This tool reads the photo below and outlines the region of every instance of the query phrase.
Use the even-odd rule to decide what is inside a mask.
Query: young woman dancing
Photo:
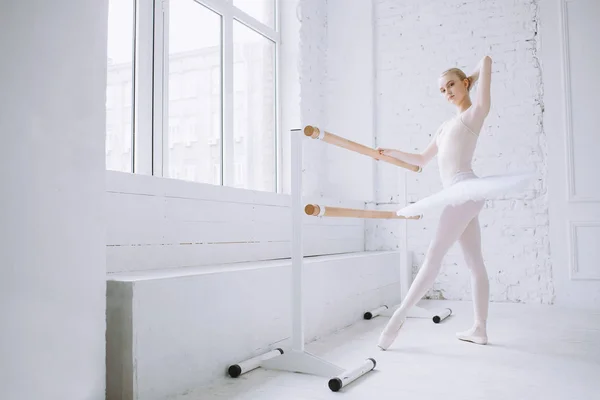
[[[490,110],[491,98],[491,59],[488,55],[481,60],[473,73],[469,76],[456,67],[442,73],[439,79],[440,91],[447,101],[456,107],[457,115],[441,124],[432,140],[421,154],[406,153],[398,150],[379,148],[380,154],[388,155],[409,163],[423,167],[437,155],[440,175],[444,189],[436,194],[398,211],[398,215],[416,215],[434,205],[443,205],[437,230],[426,254],[424,261],[401,306],[396,310],[381,334],[378,345],[383,350],[387,350],[395,340],[408,312],[426,293],[432,286],[441,268],[444,257],[453,244],[458,240],[471,275],[471,282],[475,321],[471,329],[457,334],[458,339],[479,344],[487,344],[486,322],[488,317],[489,287],[488,277],[482,254],[480,230],[478,215],[485,203],[485,199],[519,186],[528,179],[528,175],[506,175],[480,178],[473,173],[472,160],[481,129]],[[478,80],[479,86],[472,101],[469,92]]]

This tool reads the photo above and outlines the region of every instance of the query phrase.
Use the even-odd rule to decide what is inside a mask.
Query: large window
[[[107,169],[264,191],[278,191],[279,131],[278,127],[277,58],[279,43],[276,0],[110,0],[108,57],[106,147]]]

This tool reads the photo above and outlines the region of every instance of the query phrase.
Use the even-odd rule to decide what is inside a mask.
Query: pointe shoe
[[[481,345],[485,345],[489,342],[486,334],[480,334],[476,329],[472,329],[468,331],[456,333],[456,337],[460,340],[470,342]]]
[[[382,350],[384,351],[388,349],[393,343],[397,337],[398,334],[401,328],[405,321],[406,320],[402,320],[399,326],[396,330],[393,330],[386,332],[386,329],[381,333],[379,341],[377,346]]]

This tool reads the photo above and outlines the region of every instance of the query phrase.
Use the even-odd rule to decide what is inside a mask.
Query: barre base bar
[[[346,386],[362,376],[375,369],[376,365],[376,361],[372,358],[367,358],[362,364],[358,366],[353,369],[345,371],[341,374],[329,380],[328,385],[330,389],[335,392]]]
[[[336,207],[322,206],[315,204],[309,204],[305,206],[305,214],[312,216],[341,217],[385,219],[412,219],[417,220],[422,218],[422,215],[408,217],[395,215],[397,214],[393,211],[386,211],[366,210]]]
[[[231,377],[236,378],[245,373],[260,367],[263,361],[279,356],[285,352],[280,348],[276,349],[236,364],[231,365],[228,369],[228,372]]]
[[[304,128],[304,133],[305,135],[314,139],[320,139],[327,143],[359,153],[373,158],[379,160],[387,162],[400,167],[405,168],[414,172],[421,172],[422,168],[418,166],[406,163],[393,157],[382,155],[377,150],[341,137],[325,131],[321,132],[319,128],[309,125]]]
[[[433,319],[433,323],[438,323],[448,317],[452,312],[449,308],[436,312],[417,306],[413,306],[408,312],[406,317],[409,318]],[[378,316],[387,317],[391,317],[391,316],[399,306],[399,305],[389,308],[386,304],[373,310],[365,312],[363,317],[366,321],[374,318]],[[448,316],[445,314],[449,312]]]
[[[447,308],[445,309],[439,313],[435,314],[432,319],[435,324],[439,323],[445,319],[452,314],[452,310],[449,308]]]
[[[379,315],[388,309],[387,305],[383,305],[385,306],[382,306],[373,310],[365,312],[364,315],[364,319],[369,320]]]

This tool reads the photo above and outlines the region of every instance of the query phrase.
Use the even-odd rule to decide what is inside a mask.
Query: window
[[[234,134],[235,139],[234,163],[241,165],[246,164],[250,174],[236,173],[236,186],[255,190],[274,191],[276,184],[276,159],[275,136],[276,128],[275,109],[275,43],[238,22],[234,21],[233,33],[234,51],[234,71],[238,72],[234,77],[234,108],[240,115],[235,115]]]
[[[133,57],[134,51],[134,0],[109,0],[108,24],[107,65],[107,86],[106,99],[107,119],[106,124],[107,128],[106,135],[106,168],[124,172],[132,172],[133,166],[133,160],[131,151],[133,136],[133,130],[108,130],[109,126],[123,127],[131,122],[134,97],[132,88],[134,77]]]
[[[216,181],[210,166],[214,164],[221,164],[221,151],[213,152],[207,139],[214,137],[221,137],[222,128],[220,124],[211,126],[213,108],[218,109],[221,116],[221,75],[211,75],[212,69],[221,70],[222,50],[221,42],[222,32],[222,19],[220,15],[193,0],[170,0],[169,7],[168,40],[169,57],[168,61],[169,71],[168,83],[169,93],[168,107],[169,111],[168,121],[169,131],[184,132],[179,135],[168,135],[169,153],[166,158],[167,170],[171,172],[175,171],[177,176],[185,175],[185,179],[206,183],[221,184],[220,179]],[[212,95],[211,86],[217,87],[216,96]],[[194,129],[194,119],[202,129]],[[176,118],[179,107],[182,118]]]
[[[279,48],[279,29],[277,21],[277,0],[109,0],[109,25],[107,99],[107,126],[116,127],[107,132],[107,168],[124,172],[143,173],[210,184],[231,186],[262,191],[278,191],[278,117],[277,56]]]

